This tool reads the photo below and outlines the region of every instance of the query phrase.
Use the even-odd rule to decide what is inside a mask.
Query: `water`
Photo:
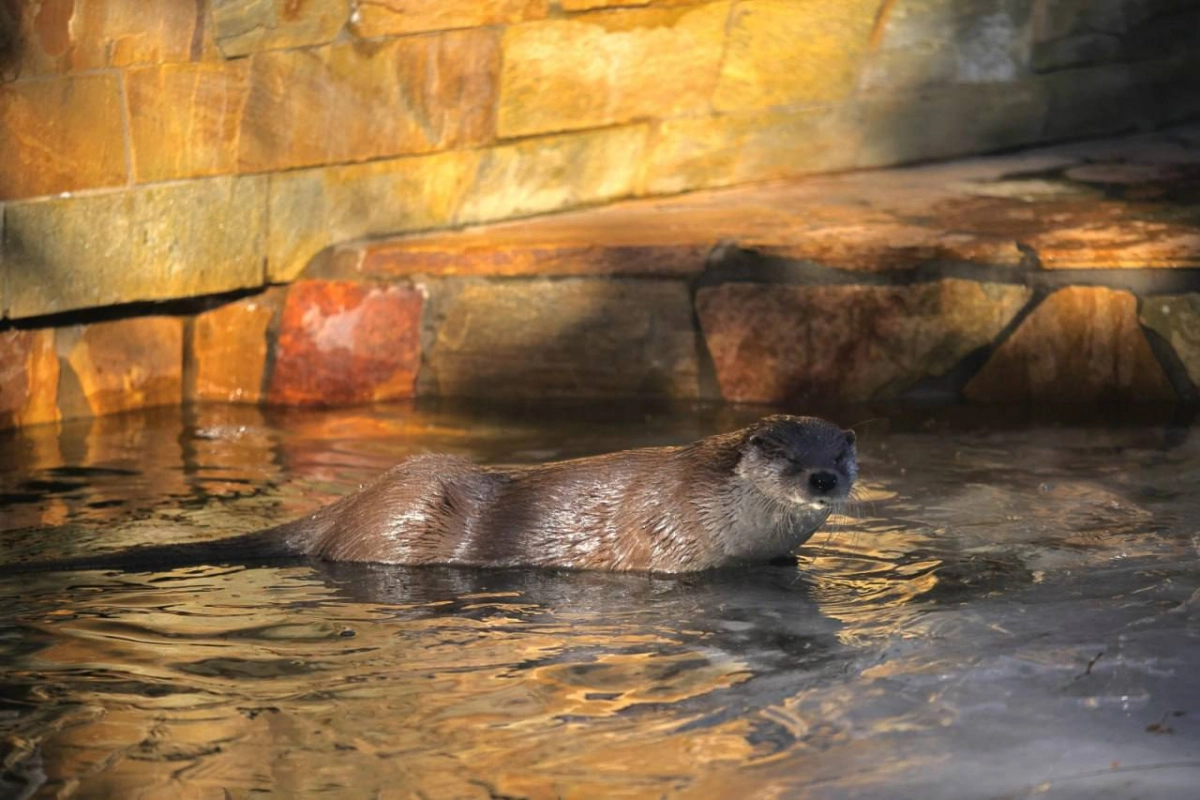
[[[1200,511],[1193,497],[1200,473],[1197,433],[1179,425],[1065,426],[981,420],[977,411],[888,412],[858,428],[863,477],[858,502],[805,547],[796,568],[770,567],[678,578],[549,572],[394,568],[356,565],[195,568],[156,573],[45,573],[0,576],[0,796],[158,797],[642,797],[1185,798],[1200,788]],[[570,408],[555,414],[424,412],[399,406],[339,413],[279,413],[223,407],[104,419],[0,437],[0,542],[6,561],[82,555],[136,544],[226,536],[292,518],[350,490],[408,453],[440,449],[494,461],[536,461],[648,444],[675,443],[746,423],[758,412],[727,409],[640,414]]]

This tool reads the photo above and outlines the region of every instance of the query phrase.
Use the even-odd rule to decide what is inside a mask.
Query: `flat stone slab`
[[[563,275],[684,276],[700,272],[714,247],[731,245],[766,256],[845,270],[876,272],[911,269],[930,263],[968,263],[1000,268],[1091,269],[1183,268],[1200,266],[1200,139],[1195,126],[1149,135],[1039,149],[1011,155],[707,191],[672,198],[629,201],[598,208],[449,232],[346,243],[327,251],[310,266],[312,277],[490,276]]]

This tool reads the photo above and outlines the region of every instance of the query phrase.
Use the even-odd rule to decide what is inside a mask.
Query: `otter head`
[[[777,502],[811,510],[825,509],[847,498],[857,476],[855,433],[818,418],[778,415],[765,418],[750,428],[737,469],[738,474],[764,495]]]

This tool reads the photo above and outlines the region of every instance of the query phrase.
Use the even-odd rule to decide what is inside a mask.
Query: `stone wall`
[[[214,294],[292,280],[322,249],[347,239],[506,219],[630,197],[973,153],[1161,123],[1200,111],[1200,6],[1190,0],[723,0],[445,0],[423,3],[383,0],[6,0],[0,4],[0,149],[4,263],[0,307],[8,320],[118,304]]]
[[[253,401],[327,402],[411,394],[414,379],[446,337],[409,320],[416,313],[444,315],[449,332],[473,319],[472,302],[521,313],[525,301],[502,286],[465,284],[430,299],[427,285],[346,286],[316,305],[370,320],[356,384],[326,398],[327,385],[287,365],[306,318],[289,305],[316,289],[284,285],[327,268],[348,242],[519,218],[642,197],[1008,149],[1040,142],[1159,126],[1200,114],[1200,4],[1191,0],[728,0],[440,0],[0,0],[0,419],[8,425],[209,396]],[[571,342],[604,340],[601,357],[615,357],[651,337],[664,362],[650,374],[597,383],[602,393],[704,394],[702,370],[680,367],[680,353],[700,332],[670,333],[697,309],[679,305],[679,284],[627,284],[613,278],[595,327],[571,332],[531,329],[528,336],[561,337],[543,369],[561,370],[564,394],[593,384],[571,380]],[[459,354],[418,382],[433,392],[482,381],[501,367],[484,355]],[[557,304],[582,303],[550,268],[534,267]],[[221,337],[231,326],[261,334],[249,348]],[[666,317],[637,310],[628,298],[645,292]],[[310,363],[330,345],[296,345]],[[216,371],[194,353],[206,353],[233,366]],[[351,335],[335,320],[328,336]]]

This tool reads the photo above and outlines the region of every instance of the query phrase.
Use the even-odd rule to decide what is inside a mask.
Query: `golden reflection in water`
[[[59,786],[83,781],[92,795],[129,797],[196,796],[269,788],[282,796],[315,793],[329,787],[403,788],[403,795],[486,797],[489,792],[546,797],[635,796],[688,786],[699,772],[735,768],[762,755],[762,746],[750,742],[753,719],[735,717],[707,728],[683,729],[696,714],[680,708],[688,701],[736,685],[751,673],[745,662],[622,621],[584,626],[569,613],[537,608],[511,594],[471,598],[471,615],[398,617],[396,606],[334,602],[326,585],[305,569],[178,572],[143,587],[130,577],[94,603],[77,595],[71,613],[46,612],[26,621],[26,629],[44,634],[48,645],[27,660],[9,679],[41,686],[53,697],[67,692],[77,706],[40,734],[45,770]],[[271,602],[283,587],[289,594],[287,608]],[[521,620],[532,611],[542,616],[535,626]]]

